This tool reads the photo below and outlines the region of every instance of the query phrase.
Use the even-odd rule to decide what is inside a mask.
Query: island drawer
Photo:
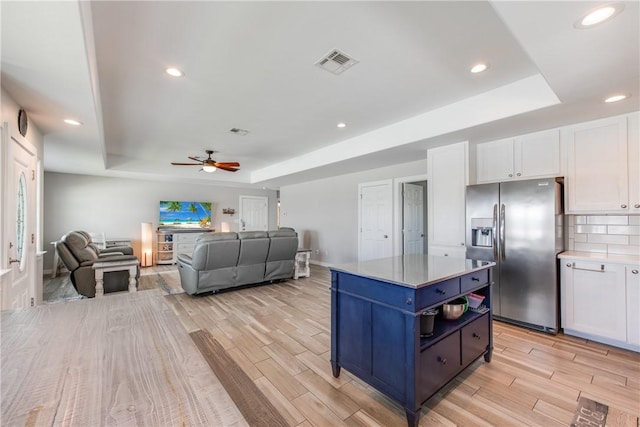
[[[430,397],[447,382],[459,372],[460,368],[460,336],[458,330],[436,344],[424,350],[420,355],[418,378],[417,384],[418,396],[418,401],[423,402]]]
[[[441,302],[452,298],[460,293],[460,278],[455,278],[421,288],[419,288],[416,298],[416,309],[419,310],[431,306],[436,305]]]
[[[483,270],[478,271],[462,276],[461,279],[461,292],[466,293],[475,289],[480,286],[488,284],[489,280],[489,272],[488,268]]]
[[[334,272],[332,274],[332,288],[342,293],[343,292],[350,294],[356,297],[392,306],[400,309],[412,311],[415,310],[415,289],[390,283],[376,281],[376,280],[345,273],[338,274]]]
[[[481,317],[475,320],[461,329],[461,361],[463,366],[470,363],[486,351],[489,344],[489,317],[487,313]]]

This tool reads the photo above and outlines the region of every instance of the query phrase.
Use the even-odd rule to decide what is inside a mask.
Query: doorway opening
[[[427,242],[427,181],[424,180],[402,183],[402,255],[415,254],[427,254]]]

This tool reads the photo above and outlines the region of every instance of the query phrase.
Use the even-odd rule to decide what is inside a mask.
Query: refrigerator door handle
[[[501,203],[500,220],[500,242],[501,260],[504,261],[506,260],[505,247],[505,226],[506,218],[505,211],[506,213],[505,205]]]
[[[498,256],[497,235],[498,209],[498,205],[494,203],[493,211],[493,215],[492,232],[493,240],[492,244],[493,248],[493,253],[494,261],[498,262]]]

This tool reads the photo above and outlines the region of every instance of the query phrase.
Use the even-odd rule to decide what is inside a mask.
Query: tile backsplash
[[[640,216],[634,215],[565,215],[567,230],[566,250],[611,254],[640,255]]]

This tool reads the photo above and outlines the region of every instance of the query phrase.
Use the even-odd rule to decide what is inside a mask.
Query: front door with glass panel
[[[10,288],[6,294],[7,300],[3,302],[4,308],[16,309],[30,306],[35,286],[35,269],[36,255],[35,232],[35,180],[36,158],[35,149],[27,142],[11,137],[9,140],[7,162],[7,191],[4,197],[7,203],[5,237],[8,248],[9,263],[11,270]]]

